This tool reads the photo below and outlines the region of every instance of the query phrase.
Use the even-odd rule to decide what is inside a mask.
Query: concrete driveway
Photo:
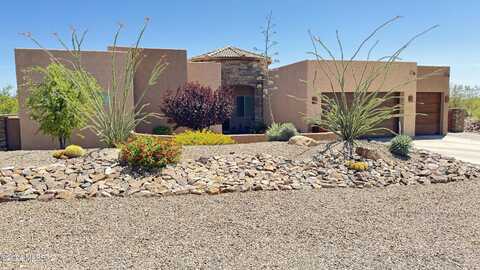
[[[414,143],[415,147],[436,152],[446,156],[454,157],[457,159],[477,164],[480,164],[480,135],[472,133],[450,133],[445,136],[420,136],[416,137]]]

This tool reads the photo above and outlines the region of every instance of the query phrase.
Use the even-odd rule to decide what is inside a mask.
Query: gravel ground
[[[281,156],[292,159],[296,158],[298,159],[311,157],[320,146],[314,147],[291,145],[285,142],[259,142],[261,143],[239,144],[210,146],[185,146],[182,155],[182,159],[196,159],[202,156],[207,156],[228,155],[233,152],[237,154],[258,154],[265,153],[274,156]]]
[[[0,267],[14,269],[23,268],[52,269],[150,269],[154,268],[169,269],[352,269],[479,269],[480,261],[480,181],[471,181],[436,185],[365,189],[323,189],[315,191],[268,192],[237,193],[212,196],[177,196],[158,198],[120,198],[47,202],[0,203]]]
[[[59,161],[52,157],[52,151],[46,150],[35,150],[31,151],[23,150],[17,151],[0,151],[0,168],[12,166],[20,167],[29,166],[38,166],[52,164]]]
[[[290,145],[285,142],[263,142],[261,143],[224,145],[212,146],[187,146],[183,148],[182,159],[196,159],[203,156],[228,155],[233,152],[238,154],[243,153],[248,154],[267,153],[276,156],[281,156],[289,158],[309,158],[320,146],[312,148],[292,145]],[[51,157],[53,151],[45,150],[37,150],[35,151],[0,151],[0,168],[11,166],[20,167],[39,166],[51,164],[59,161]],[[96,149],[90,149],[90,151],[94,151]]]

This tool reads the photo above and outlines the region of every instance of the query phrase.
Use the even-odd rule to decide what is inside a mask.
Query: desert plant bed
[[[42,200],[120,196],[158,196],[192,194],[216,194],[230,192],[321,189],[326,188],[362,188],[444,183],[456,181],[475,180],[480,179],[480,167],[427,151],[414,149],[409,158],[398,158],[390,154],[385,144],[363,142],[362,147],[376,150],[375,159],[368,159],[355,155],[353,160],[346,160],[339,145],[331,147],[325,144],[310,148],[290,145],[277,141],[275,148],[287,147],[298,148],[295,153],[283,156],[275,152],[243,150],[241,145],[191,147],[190,152],[204,149],[201,155],[186,154],[177,165],[169,165],[162,170],[147,172],[132,171],[129,167],[120,165],[117,158],[118,152],[113,149],[91,150],[83,157],[58,161],[42,166],[22,166],[2,168],[0,172],[0,200],[4,201],[37,199]],[[347,165],[357,160],[367,164],[365,170],[357,170]],[[256,149],[264,147],[272,143],[260,143]],[[189,147],[184,147],[184,154],[189,152]],[[214,152],[204,151],[210,147]],[[224,151],[218,150],[225,147]]]
[[[228,134],[227,136],[231,137],[235,142],[240,144],[253,143],[265,142],[269,141],[267,136],[264,134]],[[318,141],[326,142],[331,141],[336,139],[336,135],[331,132],[322,132],[320,133],[301,133],[300,135],[308,137],[314,139]],[[160,135],[150,134],[136,133],[132,133],[133,136],[152,136],[168,140],[172,139],[175,135]]]

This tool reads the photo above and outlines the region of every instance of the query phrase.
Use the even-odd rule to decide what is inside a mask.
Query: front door
[[[234,104],[234,110],[231,117],[228,122],[224,126],[228,126],[228,133],[249,133],[254,125],[255,121],[254,108],[254,92],[253,87],[245,86],[233,86]]]

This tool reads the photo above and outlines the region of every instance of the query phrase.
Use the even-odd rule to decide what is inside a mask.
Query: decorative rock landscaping
[[[364,171],[357,171],[349,169],[343,156],[337,147],[314,155],[312,159],[296,160],[265,154],[247,154],[243,153],[199,158],[195,160],[184,160],[176,165],[169,166],[156,173],[139,173],[122,166],[117,161],[111,149],[94,151],[81,158],[61,160],[57,163],[45,166],[20,168],[1,168],[0,173],[0,201],[23,200],[42,200],[121,196],[159,196],[189,194],[215,194],[229,192],[239,192],[263,190],[293,190],[344,187],[361,188],[438,183],[476,179],[480,178],[480,168],[454,159],[425,151],[414,151],[410,160],[401,160],[388,156],[388,152],[368,153],[378,160],[364,159],[368,164],[368,169]],[[386,148],[382,145],[375,148],[380,149]]]
[[[469,132],[480,133],[480,121],[472,119],[473,118],[467,118],[469,119],[465,119],[465,127],[464,131],[467,132]]]

